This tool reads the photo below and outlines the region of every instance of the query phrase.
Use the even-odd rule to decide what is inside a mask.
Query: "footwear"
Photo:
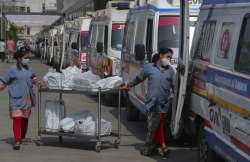
[[[166,147],[164,148],[158,148],[158,152],[160,156],[165,157],[167,157],[169,153],[169,149]]]
[[[151,156],[153,154],[155,147],[154,145],[145,145],[144,148],[142,148],[140,152],[142,154],[140,155],[147,156]]]
[[[13,147],[14,150],[20,150],[20,144],[15,144]]]

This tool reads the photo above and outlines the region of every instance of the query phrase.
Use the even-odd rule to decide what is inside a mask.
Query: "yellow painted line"
[[[250,111],[249,111],[244,108],[240,106],[227,101],[219,97],[212,94],[210,94],[205,90],[195,86],[193,86],[192,89],[193,92],[198,94],[202,96],[212,100],[217,103],[221,105],[225,108],[237,113],[241,114],[244,117],[250,118]]]
[[[198,87],[194,86],[192,87],[192,91],[202,96],[207,98],[207,91]]]
[[[208,94],[208,98],[211,99],[217,103],[218,103],[223,106],[223,107],[228,109],[234,112],[236,112],[240,114],[244,117],[245,117],[249,118],[250,116],[250,111],[246,110],[246,109],[241,107],[241,106],[235,104],[227,101],[221,98],[211,94]]]

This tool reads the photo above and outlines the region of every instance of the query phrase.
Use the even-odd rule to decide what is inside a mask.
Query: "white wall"
[[[43,0],[26,0],[26,3],[29,8],[30,6],[30,12],[42,12],[42,10]]]

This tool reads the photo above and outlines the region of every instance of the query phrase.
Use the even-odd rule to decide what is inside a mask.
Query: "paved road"
[[[45,143],[39,147],[33,142],[31,142],[36,139],[37,131],[37,113],[36,108],[33,109],[33,113],[30,119],[28,137],[32,140],[26,145],[22,146],[21,151],[13,151],[12,148],[13,141],[12,136],[12,123],[9,118],[8,109],[8,95],[7,90],[0,93],[0,110],[1,108],[0,116],[0,162],[81,162],[85,161],[92,162],[129,162],[127,161],[136,162],[159,162],[163,161],[168,162],[196,162],[196,148],[191,148],[171,147],[171,153],[167,159],[163,159],[159,156],[147,157],[140,156],[139,149],[143,144],[145,132],[145,122],[127,122],[124,113],[122,113],[122,134],[123,134],[121,146],[118,150],[107,145],[101,153],[96,153],[93,149],[95,142],[90,139],[84,139],[64,138],[63,144],[59,144],[57,137],[43,137],[42,140]],[[95,98],[82,95],[66,95],[64,98],[68,112],[66,113],[87,109],[96,115],[96,102]],[[116,109],[111,107],[103,107],[103,114],[105,119],[115,122],[116,120]],[[33,63],[33,67],[40,78],[48,71],[48,67],[35,60]],[[0,76],[5,72],[10,65],[5,63],[0,63]],[[48,96],[50,99],[57,96]]]

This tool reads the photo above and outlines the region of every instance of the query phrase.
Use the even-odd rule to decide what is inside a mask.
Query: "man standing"
[[[127,84],[124,88],[129,90],[131,88],[137,85],[147,79],[148,79],[148,87],[147,91],[145,108],[148,110],[147,117],[147,131],[145,148],[140,152],[144,155],[148,156],[152,154],[155,146],[159,145],[158,151],[162,156],[166,156],[168,152],[168,148],[167,147],[165,131],[167,126],[166,121],[167,114],[169,107],[170,103],[169,103],[168,99],[175,83],[176,71],[170,64],[170,60],[172,59],[173,53],[172,49],[167,48],[160,50],[159,54],[156,54],[153,58],[153,63],[146,64],[145,66],[137,77],[131,82]]]

